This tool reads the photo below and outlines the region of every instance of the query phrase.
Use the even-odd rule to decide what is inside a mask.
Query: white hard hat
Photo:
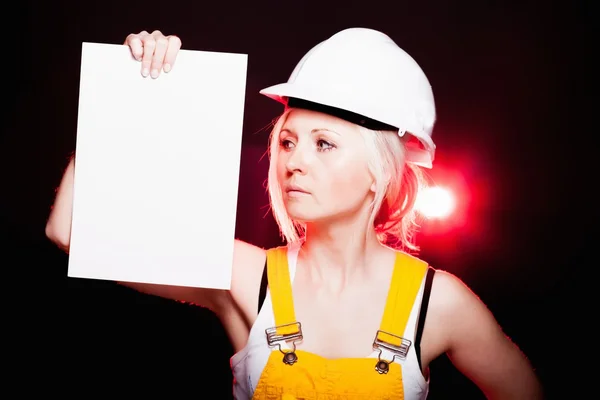
[[[426,167],[431,169],[436,147],[431,136],[436,117],[434,98],[430,83],[419,65],[387,35],[375,30],[363,28],[352,28],[341,31],[315,46],[298,63],[287,82],[263,89],[259,92],[286,105],[297,99],[304,104],[322,105],[325,109],[343,111],[348,115],[359,116],[352,121],[364,124],[365,121],[378,122],[397,130],[402,138],[406,133],[414,136],[420,143],[420,148],[407,146],[407,161]]]

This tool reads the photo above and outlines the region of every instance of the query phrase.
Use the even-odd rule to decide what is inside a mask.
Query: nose
[[[307,150],[302,148],[303,147],[299,144],[291,150],[288,154],[286,165],[287,170],[290,174],[297,173],[302,175],[306,173],[308,162],[308,157]]]

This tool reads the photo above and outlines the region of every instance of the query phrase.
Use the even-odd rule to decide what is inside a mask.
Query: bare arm
[[[492,314],[476,295],[462,281],[448,273],[439,270],[434,280],[431,300],[435,307],[439,309],[445,338],[444,344],[447,355],[457,369],[478,386],[488,399],[535,400],[543,398],[541,385],[529,361],[516,345],[505,335]]]
[[[124,43],[129,46],[133,57],[142,63],[142,75],[148,75],[145,71],[151,69],[160,71],[163,67],[163,63],[173,66],[178,51],[181,46],[181,42],[177,36],[166,37],[156,30],[151,34],[143,30],[138,34],[129,34]],[[70,160],[61,180],[45,229],[46,236],[62,250],[69,254],[70,246],[73,200],[73,191],[75,167],[75,155]],[[213,303],[214,291],[204,291],[188,288],[122,282],[123,285],[131,287],[143,292],[177,300],[202,304]],[[155,79],[159,75],[154,74]]]
[[[59,186],[56,192],[56,196],[45,228],[45,232],[48,238],[61,249],[69,254],[70,247],[73,195],[74,174],[75,168],[75,157],[72,157],[64,173]],[[145,293],[180,301],[189,302],[213,308],[215,307],[213,298],[217,297],[217,291],[211,290],[200,290],[192,288],[145,284],[128,282],[118,282],[124,285]]]
[[[222,290],[185,287],[127,282],[118,282],[123,285],[134,289],[143,293],[195,304],[209,308],[219,314],[227,314],[235,304],[244,309],[244,314],[253,312],[253,299],[258,299],[258,289],[260,276],[266,255],[264,250],[244,242],[236,240],[234,245],[232,293]],[[72,157],[64,173],[56,193],[56,197],[45,228],[45,232],[48,238],[61,249],[68,254],[70,247],[75,161],[75,157]]]
[[[235,239],[233,259],[231,290],[222,290],[124,282],[119,283],[143,293],[194,304],[211,309],[221,320],[235,349],[239,350],[245,345],[250,329],[257,315],[258,294],[266,253],[263,249]],[[148,79],[157,79],[161,71],[168,72],[172,70],[181,42],[177,36],[165,36],[159,31],[148,32],[143,31],[138,34],[130,34],[124,44],[129,46],[132,56],[141,63],[141,74]],[[46,225],[46,236],[68,254],[70,250],[74,178],[76,160],[73,158],[66,169],[56,194],[56,198]]]
[[[60,184],[56,192],[55,200],[45,228],[45,232],[48,238],[64,251],[68,253],[69,251],[71,228],[73,197],[74,165],[76,158],[72,157],[64,173]]]

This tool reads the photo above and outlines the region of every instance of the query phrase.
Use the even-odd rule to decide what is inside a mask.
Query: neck
[[[368,217],[361,220],[345,221],[323,224],[307,224],[306,231],[306,239],[299,256],[304,266],[308,269],[307,273],[314,282],[319,285],[324,285],[331,290],[339,293],[351,280],[362,279],[370,266],[378,263],[386,249],[381,245],[376,236],[374,228],[368,226]]]

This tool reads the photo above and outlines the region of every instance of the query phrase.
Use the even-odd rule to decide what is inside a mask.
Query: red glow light
[[[434,186],[425,189],[420,192],[417,197],[415,206],[418,212],[428,219],[442,219],[447,217],[452,214],[456,206],[456,201],[454,196],[448,189],[438,186]]]

